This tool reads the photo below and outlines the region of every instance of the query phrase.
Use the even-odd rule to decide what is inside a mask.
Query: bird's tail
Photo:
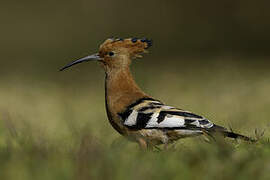
[[[235,139],[239,139],[250,142],[254,142],[258,141],[254,139],[243,135],[232,132],[226,131],[221,133],[224,134],[225,137],[234,138]]]
[[[211,126],[209,133],[221,133],[221,134],[225,136],[223,137],[227,137],[235,139],[239,139],[250,142],[256,142],[257,140],[243,135],[229,131],[225,128],[221,126],[215,125],[212,128]]]

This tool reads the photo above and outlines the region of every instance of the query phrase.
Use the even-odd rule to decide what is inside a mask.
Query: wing
[[[180,109],[165,105],[159,101],[151,98],[143,98],[127,107],[123,113],[119,113],[119,115],[123,121],[124,125],[130,128],[139,130],[140,129],[185,129],[192,130],[209,129],[215,125],[203,117],[190,112],[186,111]]]

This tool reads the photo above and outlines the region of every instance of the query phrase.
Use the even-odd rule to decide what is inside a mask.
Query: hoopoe
[[[212,136],[213,133],[219,133],[225,136],[223,137],[238,138],[248,141],[255,141],[248,137],[228,131],[226,128],[217,125],[211,122],[207,119],[194,113],[170,106],[166,105],[160,101],[151,97],[142,91],[135,82],[130,71],[130,66],[133,59],[142,57],[142,54],[147,52],[147,49],[152,45],[152,41],[146,38],[139,39],[135,38],[119,39],[110,38],[100,45],[98,53],[85,57],[70,63],[62,68],[61,71],[74,65],[82,62],[95,60],[101,63],[102,66],[105,71],[105,99],[107,115],[110,123],[116,131],[132,140],[137,142],[143,150],[144,149],[151,148],[157,145],[165,144],[165,148],[169,144],[181,138],[188,137],[192,137],[205,134]]]

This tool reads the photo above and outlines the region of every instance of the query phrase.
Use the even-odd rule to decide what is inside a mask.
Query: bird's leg
[[[169,144],[167,136],[164,136],[163,140],[162,141],[164,145],[163,150],[167,151],[168,149]]]
[[[141,149],[145,151],[146,149],[147,151],[148,146],[146,141],[142,138],[138,138],[137,141]]]

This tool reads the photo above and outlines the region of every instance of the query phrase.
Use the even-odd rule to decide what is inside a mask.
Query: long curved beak
[[[59,70],[62,71],[63,71],[63,70],[72,66],[76,64],[82,63],[83,62],[96,60],[100,60],[102,59],[98,54],[97,52],[96,54],[90,55],[85,57],[72,62],[68,64]]]

